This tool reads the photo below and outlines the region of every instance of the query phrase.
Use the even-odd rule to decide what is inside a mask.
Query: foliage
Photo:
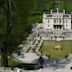
[[[7,59],[7,56],[13,54],[11,53],[15,52],[19,50],[18,46],[21,42],[23,40],[27,37],[28,33],[30,33],[31,29],[31,26],[32,22],[30,21],[28,21],[28,17],[30,12],[33,8],[34,2],[33,4],[33,0],[1,0],[0,3],[0,46],[1,50],[2,62],[3,66],[5,66],[4,63],[7,64],[7,62],[5,62],[5,59],[7,61],[8,57]]]
[[[22,68],[26,70],[35,70],[39,68],[40,68],[38,64],[34,63],[19,63],[15,65],[12,67],[17,67]]]

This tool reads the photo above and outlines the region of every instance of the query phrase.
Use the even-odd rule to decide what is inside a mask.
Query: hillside
[[[34,8],[31,14],[32,15],[28,17],[31,17],[28,19],[31,19],[34,23],[37,22],[42,22],[42,16],[43,12],[47,11],[51,11],[50,10],[55,8],[59,6],[60,7],[60,11],[61,10],[65,9],[67,12],[71,12],[72,10],[72,3],[71,5],[72,1],[72,0],[60,0],[60,4],[56,5],[58,4],[53,3],[54,0],[35,0]]]

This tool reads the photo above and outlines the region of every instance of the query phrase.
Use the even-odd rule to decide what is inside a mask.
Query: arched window
[[[56,19],[54,19],[54,23],[56,23]]]
[[[61,19],[59,19],[59,23],[61,23]]]

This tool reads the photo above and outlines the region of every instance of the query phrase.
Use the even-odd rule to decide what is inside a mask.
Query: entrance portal
[[[62,29],[64,27],[61,25],[54,25],[54,29]]]

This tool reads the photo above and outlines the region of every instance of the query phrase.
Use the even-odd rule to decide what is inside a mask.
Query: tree
[[[0,3],[0,45],[1,53],[1,57],[2,61],[1,59],[2,66],[7,67],[8,65],[8,55],[9,57],[12,53],[17,51],[18,50],[18,46],[21,42],[24,38],[25,39],[30,31],[31,27],[29,26],[31,26],[31,22],[28,21],[28,14],[29,16],[31,9],[32,11],[33,5],[34,5],[32,1],[34,0],[1,0]]]
[[[12,23],[11,23],[11,3],[10,0],[7,0],[5,1],[4,0],[0,2],[2,3],[2,6],[1,6],[5,13],[5,16],[6,16],[6,22],[5,23],[6,23],[6,30],[4,34],[5,36],[4,39],[2,40],[2,45],[1,45],[1,59],[2,59],[2,62],[1,63],[2,63],[2,66],[4,66],[7,67],[8,66],[8,56],[7,56],[7,52],[8,50],[7,49],[8,48],[8,39],[9,39],[9,35],[11,31],[11,26],[12,26]],[[1,29],[4,29],[4,28],[1,28]],[[5,2],[7,2],[5,3]],[[4,5],[6,5],[4,6]],[[6,6],[6,7],[5,7]]]

